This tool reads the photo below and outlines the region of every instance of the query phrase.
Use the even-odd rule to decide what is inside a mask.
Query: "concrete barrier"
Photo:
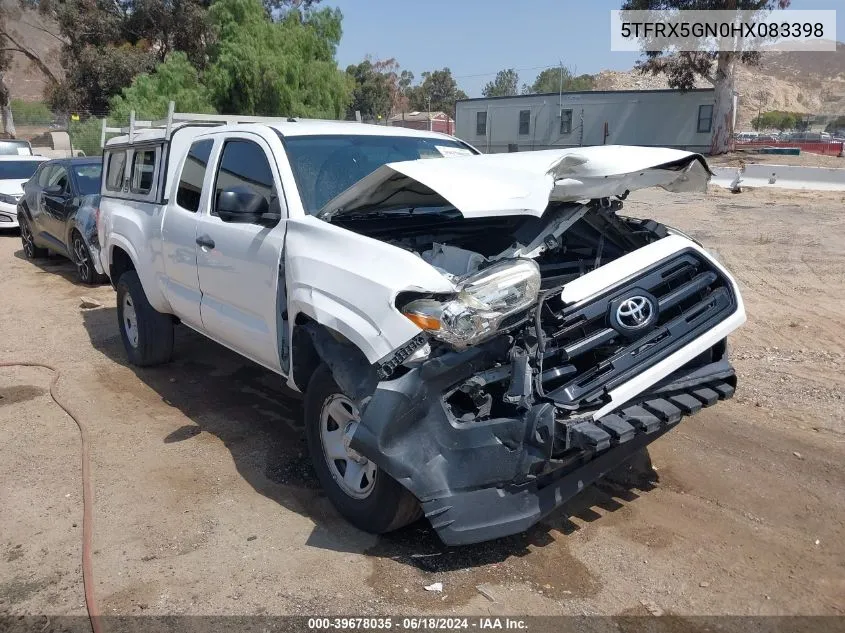
[[[792,189],[822,190],[833,191],[845,191],[845,168],[835,168],[792,166],[765,164],[746,164],[740,176],[739,186],[756,187],[770,187]],[[736,167],[711,167],[715,174],[711,181],[714,184],[730,189],[735,181],[740,168]]]

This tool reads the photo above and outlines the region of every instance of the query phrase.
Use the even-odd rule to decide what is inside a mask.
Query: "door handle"
[[[215,243],[208,235],[203,235],[196,238],[196,244],[200,246],[205,248],[212,249],[215,247]]]

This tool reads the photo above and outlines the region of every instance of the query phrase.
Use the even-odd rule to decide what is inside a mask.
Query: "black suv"
[[[28,260],[46,256],[50,250],[70,258],[76,266],[80,280],[87,284],[105,283],[106,279],[98,257],[91,255],[99,251],[96,226],[99,213],[100,187],[103,160],[99,157],[83,157],[53,160],[42,163],[36,172],[23,187],[24,193],[18,203],[17,210],[24,253]]]

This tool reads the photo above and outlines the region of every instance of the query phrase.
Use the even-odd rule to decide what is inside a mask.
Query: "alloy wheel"
[[[35,255],[35,251],[34,238],[30,228],[26,220],[22,220],[20,224],[21,236],[24,253],[27,258],[33,259]]]
[[[87,283],[91,277],[91,264],[88,250],[80,236],[75,236],[73,243],[73,249],[75,262],[78,270],[78,274],[81,280]]]

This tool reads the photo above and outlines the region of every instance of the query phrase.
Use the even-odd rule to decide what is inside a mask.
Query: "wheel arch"
[[[337,384],[352,398],[360,399],[373,392],[378,382],[376,370],[360,347],[341,332],[317,321],[305,313],[300,312],[296,315],[292,329],[291,340],[291,379],[294,387],[304,393],[311,378],[323,363],[329,368]]]

